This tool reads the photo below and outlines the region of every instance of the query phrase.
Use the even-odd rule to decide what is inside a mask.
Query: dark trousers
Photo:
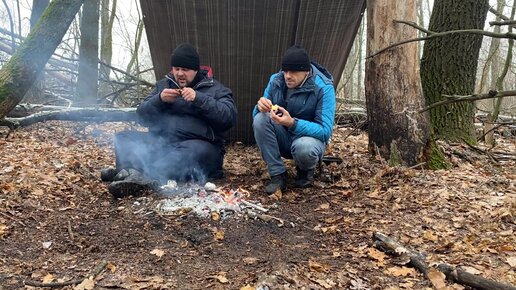
[[[131,131],[124,131],[116,134],[115,139],[116,169],[118,171],[129,168],[134,168],[150,178],[158,180],[162,183],[166,183],[167,180],[204,182],[209,178],[218,178],[222,177],[222,168],[224,153],[223,147],[215,145],[207,141],[198,139],[194,139],[176,142],[171,142],[162,137],[145,132]]]

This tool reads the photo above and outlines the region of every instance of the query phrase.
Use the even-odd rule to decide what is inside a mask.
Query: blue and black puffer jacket
[[[137,114],[142,125],[149,127],[149,132],[165,138],[171,142],[175,142],[193,139],[202,139],[218,145],[223,145],[223,133],[231,128],[236,122],[237,112],[232,96],[232,91],[210,76],[207,70],[199,70],[196,77],[196,84],[192,87],[196,92],[196,99],[192,102],[188,102],[179,97],[174,103],[166,103],[161,100],[160,95],[161,91],[167,88],[179,89],[179,86],[171,73],[167,74],[165,78],[157,82],[156,87],[145,100],[141,103],[137,109]]]
[[[293,118],[297,118],[297,124],[288,130],[296,138],[307,136],[313,137],[320,140],[325,143],[328,143],[332,133],[335,115],[336,105],[336,99],[332,76],[327,69],[316,63],[312,62],[310,75],[303,85],[297,89],[287,98],[287,88],[282,71],[272,75],[267,86],[264,93],[264,97],[270,99],[272,103],[285,108]],[[256,105],[253,112],[253,118],[259,111]]]

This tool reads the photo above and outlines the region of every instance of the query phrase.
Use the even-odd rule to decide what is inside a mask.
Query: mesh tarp
[[[254,143],[251,112],[258,98],[262,95],[271,74],[279,70],[281,57],[285,50],[293,44],[299,44],[306,48],[312,59],[327,67],[333,75],[337,84],[341,75],[365,8],[365,0],[192,0],[140,0],[149,45],[157,79],[161,79],[170,69],[170,56],[174,48],[180,43],[187,42],[195,46],[200,54],[201,65],[211,65],[215,77],[225,85],[232,89],[239,115],[237,125],[228,134],[228,139]]]

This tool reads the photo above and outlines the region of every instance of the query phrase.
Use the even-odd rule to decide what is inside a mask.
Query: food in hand
[[[271,107],[271,111],[276,114],[276,115],[280,117],[284,115],[283,114],[280,110],[279,112],[279,106],[276,104]]]

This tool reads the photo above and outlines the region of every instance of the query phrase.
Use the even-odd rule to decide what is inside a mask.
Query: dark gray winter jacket
[[[175,142],[193,139],[200,139],[208,141],[218,145],[223,145],[223,133],[231,128],[236,122],[236,107],[232,98],[232,91],[210,76],[207,70],[199,70],[197,74],[193,88],[196,92],[196,96],[194,102],[188,102],[180,98],[172,103],[166,103],[161,100],[160,95],[161,91],[167,88],[179,88],[172,74],[167,74],[165,78],[157,82],[155,89],[151,93],[138,107],[137,112],[141,124],[148,127],[150,132]]]

